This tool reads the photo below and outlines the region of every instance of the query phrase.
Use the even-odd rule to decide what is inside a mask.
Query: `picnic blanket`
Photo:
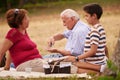
[[[32,72],[34,71],[30,72],[27,72],[23,71],[25,72],[16,71],[15,69],[11,69],[8,71],[4,70],[0,71],[0,77],[2,78],[11,77],[16,79],[20,79],[23,78],[21,79],[26,78],[38,78],[42,77],[45,78],[49,77],[53,78],[54,77],[61,78],[65,78],[75,76],[79,78],[90,78],[92,77],[86,74],[87,73],[79,74],[47,74],[40,72]]]

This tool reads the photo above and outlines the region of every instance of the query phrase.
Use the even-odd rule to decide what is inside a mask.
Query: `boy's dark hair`
[[[94,14],[98,15],[97,16],[97,19],[100,19],[101,15],[102,15],[103,11],[101,6],[95,3],[91,3],[93,4],[88,4],[83,7],[83,10],[88,13],[92,16]]]

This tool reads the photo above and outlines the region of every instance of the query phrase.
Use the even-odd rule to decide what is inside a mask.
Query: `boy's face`
[[[85,12],[84,13],[85,18],[88,23],[88,24],[93,25],[94,20],[94,16],[92,14],[92,17],[89,13]]]

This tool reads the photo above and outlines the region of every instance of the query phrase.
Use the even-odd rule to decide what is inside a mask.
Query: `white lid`
[[[50,68],[50,65],[47,64],[43,64],[43,68]]]

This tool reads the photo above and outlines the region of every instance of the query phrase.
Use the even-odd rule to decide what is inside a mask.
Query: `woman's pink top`
[[[13,42],[13,44],[11,48],[9,50],[12,60],[16,68],[19,64],[20,64],[26,61],[31,60],[37,58],[42,58],[42,56],[40,55],[35,43],[30,39],[26,31],[26,34],[24,35],[17,30],[18,29],[13,28],[11,29],[10,29],[6,36],[6,40],[7,39]]]

